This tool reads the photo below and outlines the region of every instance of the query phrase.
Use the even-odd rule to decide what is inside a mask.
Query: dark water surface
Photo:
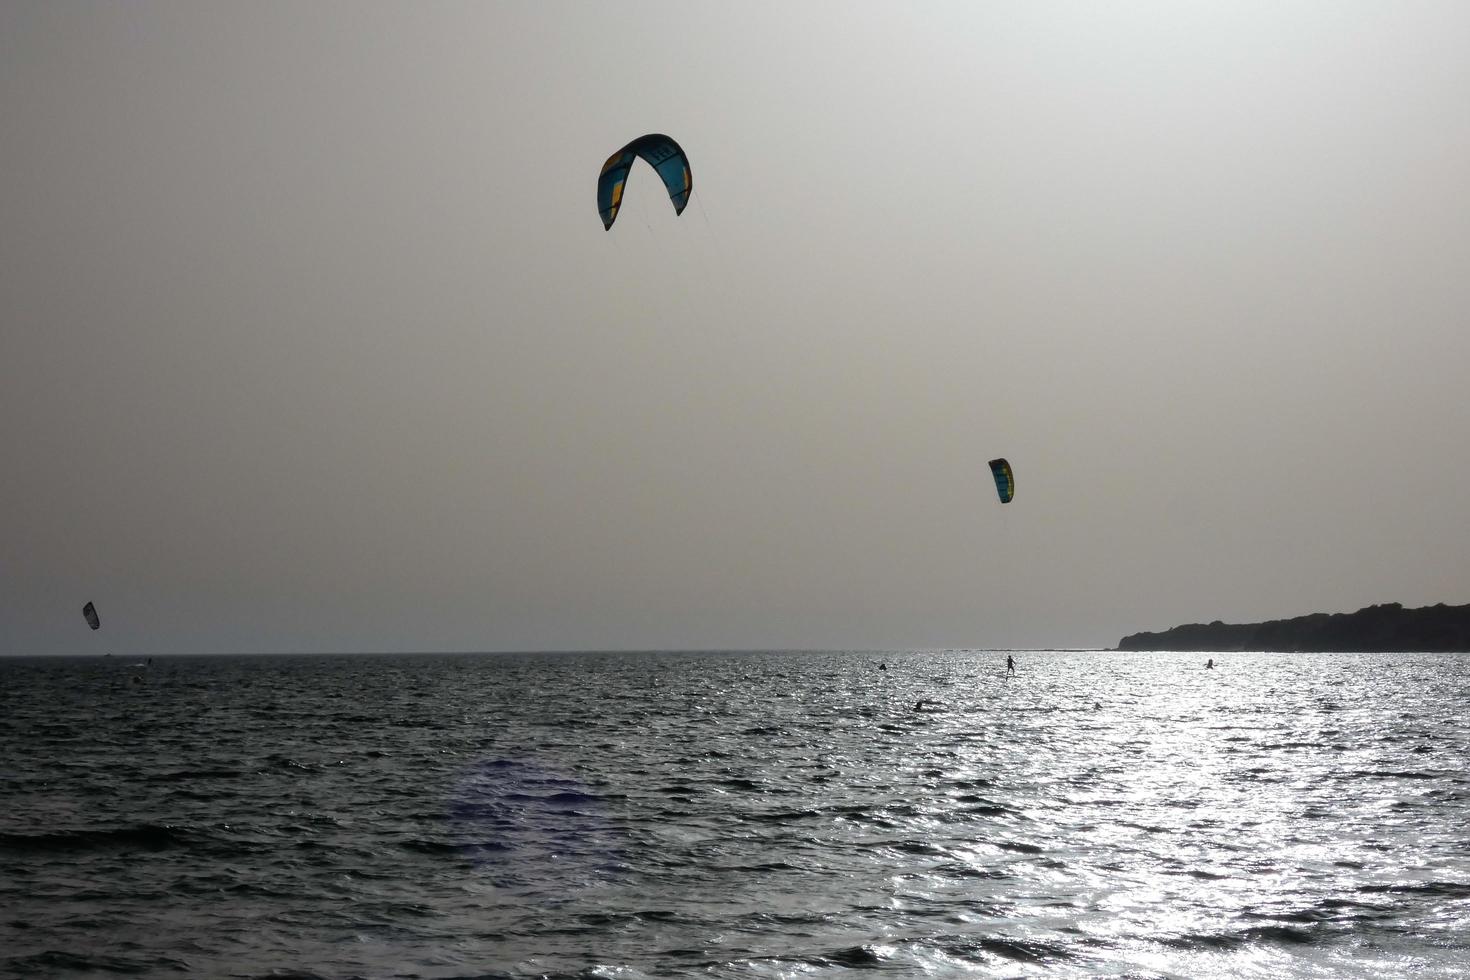
[[[896,976],[1358,977],[1470,975],[1470,658],[1451,655],[1224,655],[1206,672],[1203,655],[1090,652],[1018,654],[1018,675],[1006,678],[1003,653],[941,652],[161,658],[144,670],[117,658],[0,660],[0,975],[19,977],[787,977],[877,971]]]

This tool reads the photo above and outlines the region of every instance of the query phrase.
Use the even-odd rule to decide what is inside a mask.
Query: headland
[[[1157,632],[1140,632],[1123,637],[1116,648],[1121,651],[1190,651],[1213,652],[1252,651],[1277,652],[1403,652],[1412,651],[1439,652],[1470,651],[1470,604],[1453,606],[1443,604],[1406,610],[1399,602],[1368,606],[1355,612],[1334,614],[1319,613],[1286,619],[1246,624],[1209,623],[1183,625]]]

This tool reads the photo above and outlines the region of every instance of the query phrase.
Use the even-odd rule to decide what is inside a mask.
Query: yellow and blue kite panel
[[[1015,488],[1014,474],[1009,463],[1003,458],[989,460],[989,465],[994,479],[1001,504],[1008,503],[1013,499]]]

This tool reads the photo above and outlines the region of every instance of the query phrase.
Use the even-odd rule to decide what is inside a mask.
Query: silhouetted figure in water
[[[1213,658],[1207,659],[1206,668],[1209,669],[1213,669],[1214,667]]]
[[[881,671],[887,671],[886,663],[881,662],[878,669]]]
[[[925,699],[920,699],[915,703],[913,710],[917,712],[922,710],[925,703]]]
[[[1008,654],[1006,663],[1007,669],[1007,673],[1010,674],[1015,672],[1015,664],[1012,656]]]

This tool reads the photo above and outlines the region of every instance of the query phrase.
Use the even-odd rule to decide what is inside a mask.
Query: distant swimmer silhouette
[[[1008,673],[1015,673],[1015,664],[1012,656],[1008,655],[1006,663]]]
[[[917,712],[922,710],[925,703],[926,703],[924,699],[919,699],[915,704],[913,710]]]
[[[887,671],[886,663],[881,662],[878,669],[881,671]]]
[[[1213,669],[1214,667],[1213,659],[1211,658],[1207,660],[1206,667],[1208,669]]]

